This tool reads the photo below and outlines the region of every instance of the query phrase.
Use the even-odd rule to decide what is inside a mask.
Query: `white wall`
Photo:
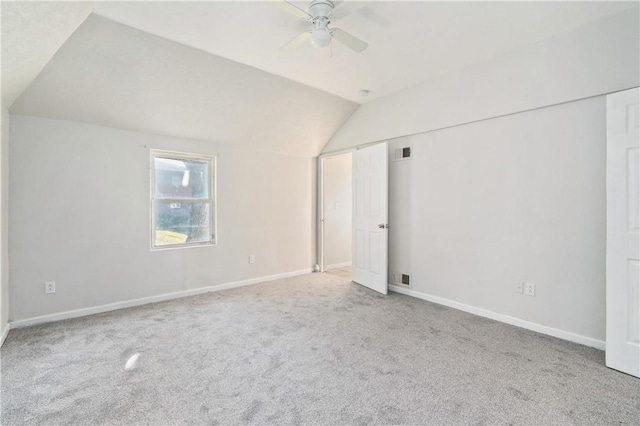
[[[368,143],[393,139],[390,148],[413,145],[413,160],[390,163],[390,225],[389,242],[390,282],[398,282],[397,273],[411,273],[413,295],[424,297],[484,314],[523,325],[526,321],[585,337],[576,340],[599,346],[605,337],[605,244],[605,109],[602,95],[640,85],[640,25],[637,7],[586,25],[522,49],[360,106],[323,149],[324,154]],[[535,298],[513,293],[515,285],[523,280],[537,285]]]
[[[310,269],[315,262],[314,242],[315,218],[315,160],[272,153],[233,149],[225,144],[180,139],[57,120],[13,115],[11,120],[10,221],[11,282],[10,295],[12,321],[117,302],[276,274]],[[218,155],[218,246],[150,252],[149,152],[152,148]],[[58,288],[54,295],[44,294],[44,281],[55,280]],[[248,264],[249,254],[256,255],[256,264]]]
[[[599,340],[605,339],[605,206],[606,119],[605,96],[589,99],[394,140],[390,149],[412,143],[414,156],[410,161],[390,162],[390,272],[411,273],[413,290]],[[536,295],[532,297],[514,293],[516,284],[524,281],[536,284]]]
[[[413,235],[412,222],[414,195],[413,188],[415,184],[413,180],[412,171],[414,163],[413,159],[394,161],[396,148],[410,147],[413,153],[412,141],[410,137],[405,137],[389,142],[389,162],[388,177],[389,181],[388,196],[388,221],[389,225],[388,240],[388,264],[389,284],[398,284],[402,282],[399,274],[410,274],[412,270],[411,265],[411,251],[408,244]]]
[[[347,153],[326,158],[324,165],[324,233],[323,237],[324,251],[324,260],[325,268],[329,269],[333,266],[351,263],[352,207],[352,153]]]
[[[9,251],[8,242],[8,210],[9,188],[8,184],[9,172],[9,149],[10,127],[10,118],[7,108],[2,104],[0,121],[1,133],[0,158],[0,346],[2,343],[2,339],[8,331],[9,307],[9,260],[8,255]]]
[[[322,149],[326,153],[371,142],[428,131],[603,94],[638,86],[640,82],[640,27],[637,7],[611,17],[588,24],[534,45],[422,84],[403,91],[362,105]]]

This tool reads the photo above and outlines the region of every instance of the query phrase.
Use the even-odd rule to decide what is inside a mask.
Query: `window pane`
[[[169,202],[155,201],[155,246],[165,246],[175,244],[179,244],[205,242],[211,241],[209,202],[203,203]]]
[[[206,161],[190,160],[180,160],[158,157],[154,157],[155,175],[155,198],[192,199],[190,198],[205,199],[209,198],[208,190],[209,178],[209,166]]]

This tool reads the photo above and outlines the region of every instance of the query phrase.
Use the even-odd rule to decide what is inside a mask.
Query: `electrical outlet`
[[[50,294],[55,293],[55,285],[56,285],[55,281],[48,281],[50,282],[45,282],[45,292],[46,294]]]
[[[531,283],[525,283],[525,294],[529,296],[535,296],[535,284]]]
[[[521,282],[521,283],[516,284],[515,291],[515,293],[522,294],[524,293],[524,283]]]
[[[249,264],[254,264],[255,262],[255,256],[253,255],[249,255]]]

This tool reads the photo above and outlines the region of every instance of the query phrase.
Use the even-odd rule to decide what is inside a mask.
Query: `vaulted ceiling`
[[[316,49],[307,44],[290,53],[281,52],[279,48],[308,28],[308,24],[274,6],[272,1],[176,2],[107,2],[95,4],[95,13],[163,37],[315,87],[349,100],[362,103],[396,92],[416,84],[497,56],[634,6],[638,2],[588,1],[375,1],[362,2],[348,1],[337,2],[336,15],[343,9],[355,11],[332,24],[368,42],[370,46],[359,55],[334,42],[332,58],[329,49]],[[358,95],[359,89],[367,89],[372,92],[365,99]],[[294,1],[299,8],[307,9],[309,1]]]
[[[491,2],[373,1],[367,2],[337,1],[336,11],[354,11],[333,24],[370,43],[368,49],[358,55],[336,42],[332,49],[317,49],[305,44],[289,54],[278,49],[310,26],[267,2],[233,1],[167,2],[6,2],[2,3],[2,101],[14,113],[50,117],[163,134],[244,144],[255,148],[306,156],[316,155],[334,132],[348,119],[360,103],[368,102],[526,46],[582,25],[637,6],[637,2],[590,1],[544,2]],[[357,94],[362,88],[372,91],[365,99]],[[308,2],[294,2],[301,8],[307,8]]]
[[[226,142],[255,149],[302,156],[315,156],[336,130],[357,109],[357,104],[308,86],[138,30],[92,14],[85,21],[62,46],[52,60],[11,107],[11,113],[77,121],[131,130],[220,142]]]
[[[3,1],[0,5],[2,35],[1,39],[2,81],[2,104],[8,108],[27,87],[40,72],[60,47],[92,11],[92,4],[87,2],[9,2]]]

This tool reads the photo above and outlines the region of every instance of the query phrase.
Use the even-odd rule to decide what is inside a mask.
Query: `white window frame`
[[[217,155],[204,155],[182,152],[150,149],[150,211],[151,215],[150,242],[152,251],[183,248],[212,246],[217,244],[217,179],[216,175],[217,169]],[[183,203],[196,203],[209,202],[209,221],[211,234],[209,241],[183,243],[179,244],[157,245],[155,240],[156,232],[156,218],[155,209],[156,201]],[[155,197],[155,158],[173,159],[171,160],[199,161],[206,162],[209,168],[208,199],[160,198]]]

